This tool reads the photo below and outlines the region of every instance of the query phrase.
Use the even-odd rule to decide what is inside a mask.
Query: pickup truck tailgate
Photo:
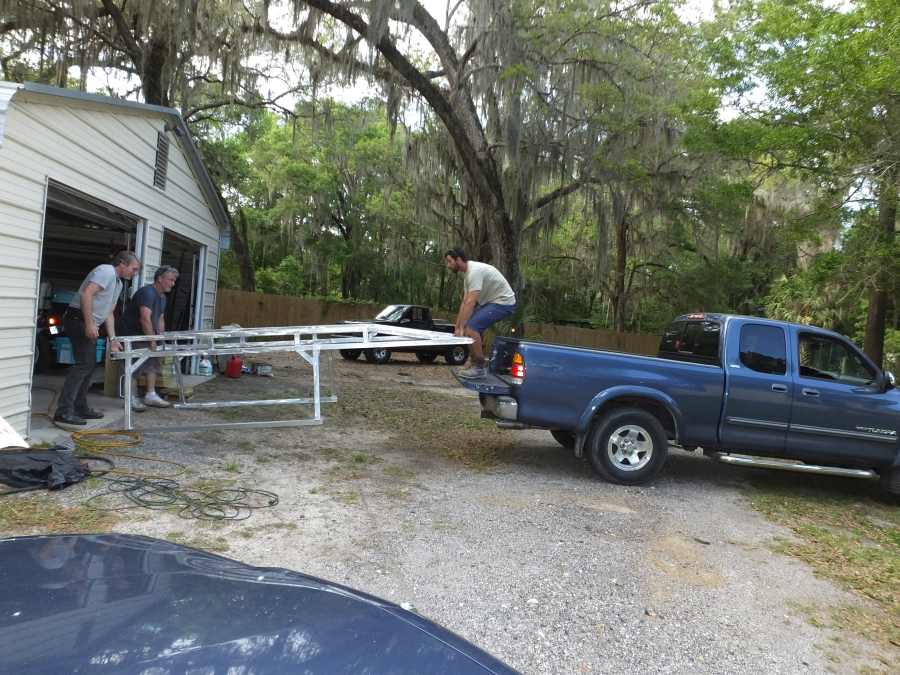
[[[511,391],[511,385],[500,377],[492,373],[488,373],[479,378],[467,378],[461,377],[454,371],[454,375],[460,383],[467,389],[478,392],[479,394],[498,395],[510,395]]]

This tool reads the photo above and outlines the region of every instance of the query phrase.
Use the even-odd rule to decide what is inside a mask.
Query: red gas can
[[[239,378],[242,373],[243,361],[239,356],[235,355],[228,360],[226,365],[225,374],[226,377],[235,378]]]

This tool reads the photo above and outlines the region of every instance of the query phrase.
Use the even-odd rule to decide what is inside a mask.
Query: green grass
[[[0,498],[0,530],[4,535],[43,534],[86,532],[108,532],[121,518],[113,512],[98,511],[83,505],[69,507],[58,504],[56,497],[44,492],[29,496],[12,496]]]
[[[851,489],[837,483],[824,482],[805,487],[800,482],[774,478],[751,489],[750,498],[753,506],[773,521],[790,529],[797,539],[776,541],[776,551],[804,560],[818,574],[853,592],[868,602],[824,608],[813,608],[809,613],[812,619],[820,624],[848,630],[875,642],[900,656],[900,587],[900,509],[876,501],[864,494],[854,494]]]

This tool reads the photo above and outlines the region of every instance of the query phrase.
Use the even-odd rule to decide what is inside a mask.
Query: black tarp
[[[82,460],[88,458],[76,456],[62,448],[52,447],[45,449],[6,448],[0,451],[0,482],[13,488],[12,492],[40,489],[56,490],[80,482],[92,474],[90,467]]]

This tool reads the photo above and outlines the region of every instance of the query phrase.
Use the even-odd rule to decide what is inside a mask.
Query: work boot
[[[468,379],[474,379],[482,377],[486,374],[486,369],[482,366],[478,366],[474,365],[466,369],[457,372],[457,376]]]
[[[168,408],[173,405],[161,398],[155,391],[146,393],[144,400],[144,404],[151,407]]]
[[[65,413],[58,413],[53,418],[53,424],[65,430],[76,430],[86,425],[86,421],[84,419],[73,414]]]

